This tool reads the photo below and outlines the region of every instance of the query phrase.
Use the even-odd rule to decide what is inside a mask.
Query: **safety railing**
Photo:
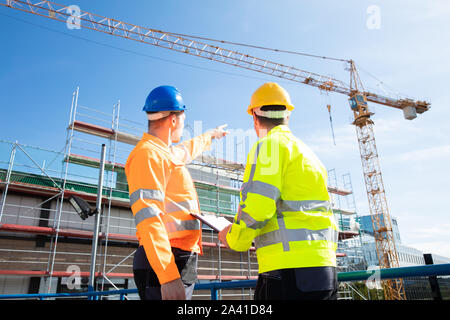
[[[442,276],[446,276],[450,275],[450,263],[448,264],[442,264],[402,267],[396,268],[367,270],[338,273],[338,282],[363,281],[374,278],[380,280],[396,278],[419,277]],[[103,296],[119,295],[119,300],[124,300],[128,294],[136,294],[138,289],[120,289],[122,290],[100,291],[90,291],[78,293],[61,293],[39,294],[14,294],[0,295],[0,299],[38,299],[43,300],[49,298],[63,298],[86,297],[90,300],[97,300]],[[242,280],[240,281],[217,282],[203,283],[199,283],[195,285],[195,290],[211,290],[211,300],[217,300],[218,296],[217,291],[223,289],[255,288],[257,280]]]
[[[87,297],[88,300],[98,300],[101,296],[119,295],[119,300],[124,300],[126,295],[131,294],[135,294],[138,292],[137,289],[120,289],[122,290],[98,291],[90,291],[75,293],[60,293],[38,294],[12,294],[0,295],[0,299],[35,299],[44,300],[48,298],[66,298]]]

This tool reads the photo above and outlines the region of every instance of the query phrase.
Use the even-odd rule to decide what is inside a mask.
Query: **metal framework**
[[[373,131],[373,124],[369,118],[366,125],[356,126],[356,130],[358,137],[359,145],[363,167],[363,171],[371,216],[378,258],[381,268],[388,268],[399,267],[399,262],[393,232],[391,219],[389,213],[381,171]],[[404,298],[404,289],[402,279],[392,279],[383,281],[382,283],[386,296],[396,300]]]
[[[387,268],[398,266],[398,259],[393,238],[391,224],[381,174],[373,131],[373,122],[370,118],[371,114],[367,107],[367,101],[403,110],[406,116],[406,111],[412,111],[413,115],[409,119],[414,118],[416,113],[421,114],[429,109],[430,103],[423,101],[415,101],[411,99],[385,96],[363,90],[354,62],[348,59],[351,80],[349,84],[336,79],[282,64],[195,40],[191,37],[138,26],[122,21],[94,14],[80,10],[74,13],[72,6],[66,6],[48,1],[26,0],[27,1],[4,0],[1,5],[77,26],[163,48],[218,62],[284,79],[318,88],[322,91],[330,91],[346,95],[352,98],[362,97],[366,104],[358,104],[358,108],[353,110],[355,118],[354,124],[356,128],[370,208],[373,218],[374,229],[377,234],[376,238],[380,267]],[[386,299],[404,299],[404,293],[401,281],[389,281],[384,283]]]
[[[0,142],[0,147],[9,147],[9,161],[0,159],[0,166],[6,169],[0,172],[1,201],[0,229],[2,233],[46,238],[46,250],[19,246],[16,250],[14,243],[3,243],[0,250],[12,257],[1,260],[0,275],[46,277],[46,293],[56,290],[53,278],[68,278],[73,274],[65,269],[70,263],[81,267],[80,277],[86,277],[91,273],[86,270],[94,271],[101,289],[108,287],[117,288],[113,279],[133,278],[130,271],[134,248],[118,253],[111,243],[125,242],[137,244],[133,219],[129,206],[127,184],[123,174],[124,162],[131,149],[139,139],[134,133],[142,134],[145,123],[136,123],[123,118],[119,121],[120,101],[113,106],[112,115],[79,103],[79,88],[73,94],[65,150],[59,153],[13,143]],[[233,197],[239,197],[239,187],[225,185],[232,178],[236,181],[242,181],[243,165],[218,160],[211,156],[198,158],[190,169],[195,169],[195,181],[203,212],[228,216],[236,211],[231,208]],[[213,230],[203,230],[203,247],[208,253],[199,260],[199,281],[220,280],[237,280],[256,279],[257,267],[254,247],[243,253],[237,253],[232,256],[224,250]],[[99,198],[96,192],[96,171],[99,167],[99,146],[104,143],[108,144],[107,159],[105,166],[103,201],[96,266],[89,264],[89,253],[79,249],[67,249],[60,239],[79,239],[93,240],[93,218],[82,222],[67,205],[66,198],[74,193],[93,203]],[[43,202],[26,206],[15,202],[12,193],[20,192],[46,198]],[[57,171],[40,165],[41,155],[33,160],[34,149],[47,155],[44,159],[51,158],[59,164]],[[234,292],[218,293],[222,297],[251,297],[253,289],[242,288]],[[28,162],[32,162],[34,166],[25,165],[31,172],[23,171],[23,161],[17,161],[17,154],[22,155],[26,152]],[[53,201],[53,207],[48,207],[49,217],[43,218],[38,216],[43,204]],[[31,265],[21,263],[22,257],[26,255],[34,260]],[[127,217],[117,213],[117,206],[125,208]],[[199,291],[197,297],[208,296]],[[80,165],[87,169],[79,172]]]
[[[334,216],[339,228],[341,235],[337,250],[342,256],[337,261],[337,268],[338,272],[345,272],[359,270],[364,270],[368,267],[363,252],[361,235],[358,225],[356,224],[359,219],[354,196],[350,173],[342,175],[342,180],[338,179],[335,168],[328,170],[328,185],[341,192],[338,193],[334,192],[330,192]],[[339,282],[338,299],[350,299],[361,298],[365,300],[369,299],[352,284],[348,282]]]
[[[351,85],[336,79],[268,60],[191,39],[187,36],[183,37],[172,33],[140,26],[80,10],[79,14],[74,15],[71,6],[66,6],[49,1],[25,0],[4,0],[1,5],[66,23],[120,37],[168,49],[250,70],[316,87],[322,90],[337,92],[349,96],[353,93]],[[380,104],[401,109],[407,106],[414,106],[419,114],[428,110],[429,103],[424,101],[414,101],[410,99],[400,99],[369,92],[363,92],[369,101]],[[352,65],[352,60],[346,61]]]
[[[119,261],[109,254],[109,240],[113,241],[122,237],[123,235],[111,233],[110,228],[114,226],[111,207],[118,204],[113,201],[117,195],[112,194],[118,190],[124,198],[128,209],[128,188],[124,175],[124,164],[127,156],[137,142],[145,127],[145,123],[138,123],[119,117],[120,111],[120,101],[113,106],[112,120],[108,120],[109,115],[93,108],[78,104],[73,107],[73,116],[69,122],[68,130],[73,138],[71,149],[84,155],[77,155],[72,152],[64,156],[68,163],[98,168],[99,160],[96,154],[96,150],[92,150],[90,146],[99,144],[95,142],[95,137],[109,141],[109,147],[107,167],[109,188],[108,207],[104,209],[105,214],[103,218],[102,230],[103,242],[100,255],[103,259],[101,275],[103,283],[107,282],[111,284],[108,275],[125,264],[131,261],[134,251]],[[238,180],[242,180],[242,166],[228,163],[221,163],[221,167],[216,164],[213,156],[199,158],[191,167],[199,168],[194,176],[202,211],[229,216],[230,212],[230,197],[239,195],[238,189],[226,186],[225,176],[233,176]],[[254,256],[254,248],[245,253],[239,254],[241,261],[235,261],[228,257],[223,257],[223,246],[219,244],[216,234],[211,231],[203,230],[203,247],[210,252],[199,260],[199,279],[203,281],[214,280],[237,280],[254,279],[256,275],[256,260]],[[241,289],[240,297],[252,295],[252,289]],[[219,290],[219,296],[237,296],[237,292],[224,294]],[[202,293],[196,293],[196,297],[201,297]],[[79,96],[78,88],[75,95]],[[202,194],[202,190],[207,192]]]
[[[386,268],[399,267],[399,261],[395,243],[391,220],[388,207],[375,139],[373,128],[373,121],[369,118],[372,114],[367,107],[366,96],[361,93],[363,88],[353,61],[351,64],[351,78],[350,83],[353,92],[352,97],[354,103],[352,107],[355,119],[353,123],[356,129],[366,188],[374,233],[374,236],[380,268]],[[402,278],[382,281],[385,297],[390,300],[402,300],[406,298]]]

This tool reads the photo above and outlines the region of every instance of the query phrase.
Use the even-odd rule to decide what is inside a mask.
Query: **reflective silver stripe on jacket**
[[[135,223],[136,227],[139,223],[148,218],[156,217],[161,212],[159,209],[152,207],[145,207],[137,212],[134,217],[135,221]]]
[[[302,201],[280,200],[281,192],[277,187],[267,183],[253,180],[256,169],[257,158],[262,144],[258,144],[256,148],[254,159],[249,176],[248,181],[243,184],[241,189],[243,205],[239,207],[237,218],[237,224],[242,220],[245,222],[247,227],[256,230],[261,229],[266,226],[271,219],[267,219],[263,221],[257,221],[243,210],[246,208],[245,202],[249,192],[261,195],[267,197],[276,201],[276,206],[277,220],[279,229],[261,235],[255,238],[255,244],[257,249],[270,245],[282,243],[284,251],[289,251],[290,247],[289,242],[298,241],[304,241],[323,240],[337,243],[339,232],[331,228],[316,230],[312,230],[304,228],[296,229],[287,229],[283,214],[283,212],[314,211],[326,212],[331,210],[331,205],[328,201],[310,200]]]
[[[322,229],[318,230],[312,230],[303,228],[301,229],[286,229],[280,227],[280,229],[269,232],[259,236],[255,238],[255,244],[258,249],[266,246],[275,244],[282,243],[284,251],[289,251],[289,242],[298,241],[306,241],[323,240],[332,242],[337,244],[338,238],[338,231],[331,228]]]
[[[249,214],[244,211],[243,211],[241,207],[239,207],[238,214],[238,219],[244,221],[246,225],[247,228],[250,228],[256,230],[261,229],[272,219],[267,219],[263,221],[258,221],[252,218]]]
[[[198,211],[198,202],[195,200],[188,200],[180,202],[175,202],[171,200],[165,202],[165,211],[166,213],[170,213],[179,211],[183,211],[188,213],[194,211]]]
[[[280,197],[280,192],[277,187],[267,183],[260,181],[255,181],[253,180],[256,169],[256,164],[259,153],[261,147],[261,143],[258,143],[255,151],[254,160],[251,166],[249,177],[247,182],[243,183],[241,187],[241,195],[242,203],[246,201],[248,192],[253,193],[261,195],[269,198],[275,201]],[[246,213],[241,210],[245,208],[245,204],[243,204],[239,209],[237,217],[237,224],[241,220],[242,214],[245,213],[244,217],[247,217],[246,226],[252,226],[253,229],[262,228],[262,225],[255,220]],[[248,221],[251,219],[252,221]]]
[[[251,168],[249,176],[248,181],[244,183],[243,184],[241,187],[242,197],[242,201],[246,201],[248,191],[246,186],[253,181],[254,176],[256,168],[256,164],[259,152],[261,147],[261,143],[259,141],[258,143],[255,151],[254,160],[252,164],[251,163]]]
[[[306,200],[308,201],[291,201],[279,200],[277,203],[277,208],[278,216],[281,217],[281,213],[289,211],[317,211],[326,212],[331,210],[330,204],[328,201]],[[258,221],[256,220],[243,210],[246,206],[245,205],[239,206],[237,218],[238,221],[243,220],[246,224],[247,227],[255,230],[263,228],[271,219],[267,219],[263,221]]]
[[[181,220],[173,218],[173,221],[167,222],[165,224],[166,229],[168,232],[172,232],[190,230],[200,230],[201,225],[199,220],[196,219],[192,220]]]
[[[295,201],[287,200],[280,200],[277,204],[277,212],[296,211],[321,211],[325,212],[331,210],[331,203],[327,201],[313,200]]]
[[[255,238],[255,244],[257,248],[279,243],[282,243],[284,251],[290,251],[289,241],[296,241],[326,240],[337,244],[339,231],[329,228],[318,230],[312,230],[304,228],[298,229],[287,229],[284,218],[283,212],[295,212],[302,211],[306,212],[311,211],[317,211],[326,212],[331,210],[331,205],[329,201],[311,200],[298,201],[284,200],[279,200],[277,203],[277,220],[279,229],[266,233]],[[250,220],[254,220],[247,213],[243,212],[242,215],[242,220],[246,221],[246,219],[255,226],[264,226],[267,224],[268,220],[256,223]]]
[[[130,200],[130,204],[132,205],[138,201],[140,199],[148,199],[160,201],[164,201],[164,195],[160,190],[146,189],[139,189],[130,194],[129,198]]]
[[[243,184],[241,189],[242,195],[246,197],[248,192],[249,193],[253,193],[261,195],[269,198],[276,201],[280,196],[280,190],[276,187],[270,184],[264,182],[258,181],[249,181]]]

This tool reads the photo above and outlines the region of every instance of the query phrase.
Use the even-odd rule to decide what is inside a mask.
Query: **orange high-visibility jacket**
[[[170,247],[175,247],[185,250],[201,253],[201,223],[188,213],[199,211],[198,197],[191,177],[185,165],[211,145],[211,135],[207,133],[170,148],[158,138],[144,132],[143,137],[130,154],[126,163],[125,168],[129,189],[131,209],[135,218],[136,228],[136,235],[140,243],[144,248],[148,261],[158,277],[161,284],[180,278],[180,276]]]
[[[197,253],[202,254],[201,237],[201,225],[200,221],[193,217],[190,213],[200,213],[200,207],[197,193],[193,181],[189,172],[185,165],[174,167],[169,180],[166,191],[165,204],[165,215],[162,217],[168,232],[171,245],[180,249]],[[179,144],[171,148],[172,154],[177,161],[182,161],[184,165],[189,163],[204,151],[210,148],[212,138],[209,132]]]

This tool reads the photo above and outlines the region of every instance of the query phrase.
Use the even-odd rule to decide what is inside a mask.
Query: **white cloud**
[[[417,228],[413,230],[414,233],[416,238],[430,238],[447,236],[449,240],[450,238],[450,223],[444,224],[437,224],[430,227],[425,227]]]
[[[409,14],[404,15],[405,19],[411,22],[416,22],[414,23],[422,22],[428,20],[434,20],[439,18],[443,18],[447,19],[448,15],[450,12],[450,2],[447,0],[435,0],[433,1],[421,1],[420,3],[424,6],[423,10],[412,10],[407,13]]]
[[[334,145],[331,133],[325,134],[323,130],[318,130],[305,137],[305,143],[316,153],[322,158],[342,158],[347,156],[349,152],[355,152],[358,148],[355,128],[350,125],[344,125],[334,129],[336,145],[335,147]]]
[[[440,255],[447,258],[450,258],[450,242],[446,241],[438,240],[440,241],[426,241],[414,242],[410,244],[410,246],[422,251],[424,253],[432,253]]]
[[[450,144],[438,146],[425,148],[390,155],[385,157],[386,161],[389,160],[390,164],[400,163],[404,163],[409,162],[409,166],[413,162],[421,162],[427,161],[440,162],[444,160],[450,160]]]
[[[434,253],[445,257],[450,258],[450,242],[447,240],[450,239],[450,223],[447,221],[443,221],[442,217],[447,216],[441,212],[432,217],[415,215],[411,213],[407,214],[399,214],[399,224],[400,232],[403,244],[413,247],[422,251],[425,253]]]

